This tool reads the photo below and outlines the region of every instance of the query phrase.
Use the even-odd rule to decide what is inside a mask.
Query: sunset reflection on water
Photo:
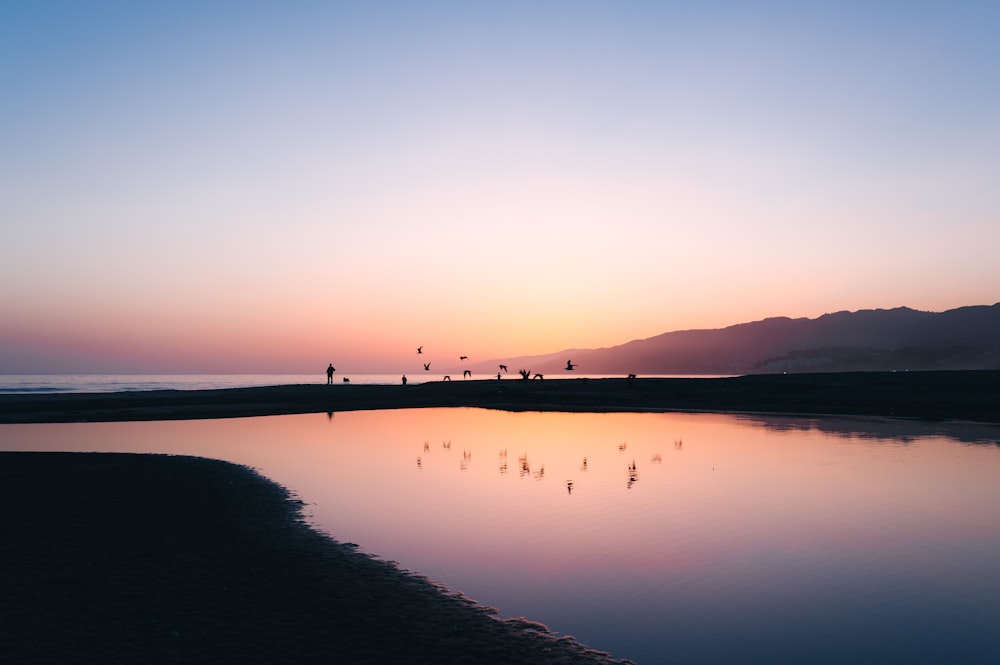
[[[248,465],[293,490],[307,504],[306,513],[320,529],[513,616],[525,616],[593,646],[642,663],[776,660],[820,662],[990,662],[1000,651],[993,629],[1000,621],[992,600],[1000,591],[1000,576],[993,562],[1000,553],[1000,526],[993,511],[1000,502],[1000,438],[996,429],[980,429],[973,439],[986,443],[962,443],[927,424],[881,421],[740,418],[707,414],[604,414],[514,413],[469,409],[424,409],[176,422],[3,426],[4,449],[132,451],[209,456]]]

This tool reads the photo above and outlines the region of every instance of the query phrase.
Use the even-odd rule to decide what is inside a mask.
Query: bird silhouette
[[[460,355],[460,360],[463,361],[468,359],[468,356],[462,355],[461,357]]]
[[[565,368],[567,371],[571,371],[575,369],[577,366],[572,363],[569,359]]]
[[[420,347],[417,347],[417,354],[422,354],[422,346],[418,346]]]
[[[425,371],[429,371],[429,368],[431,363],[429,362],[427,363],[423,363],[423,366]]]
[[[508,371],[508,369],[506,365],[501,364],[501,365],[498,366],[500,370],[501,370],[505,373],[509,372]]]

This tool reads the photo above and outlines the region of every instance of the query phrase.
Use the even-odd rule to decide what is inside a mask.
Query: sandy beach
[[[300,505],[285,490],[248,469],[220,461],[160,455],[1,452],[0,457],[0,511],[3,527],[0,575],[0,662],[7,663],[597,663],[620,662],[567,638],[558,638],[536,623],[500,620],[492,611],[308,528],[301,520]],[[0,423],[26,423],[214,418],[352,410],[466,406],[510,410],[607,411],[699,411],[876,416],[1000,423],[1000,372],[925,372],[753,376],[724,379],[572,379],[533,381],[461,381],[403,386],[283,386],[227,390],[0,396]]]
[[[0,395],[0,423],[63,422],[216,418],[359,410],[438,407],[476,407],[517,411],[706,411],[740,413],[876,416],[933,420],[960,420],[1000,423],[1000,371],[949,371],[945,372],[877,372],[753,375],[728,378],[554,379],[523,381],[516,379],[439,382],[405,385],[298,385],[212,390],[108,393],[16,394]]]

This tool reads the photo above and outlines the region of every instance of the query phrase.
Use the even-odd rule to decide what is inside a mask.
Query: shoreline
[[[750,375],[724,378],[552,379],[524,381],[517,379],[431,382],[414,385],[332,385],[316,384],[204,390],[165,390],[111,393],[0,394],[0,424],[204,419],[366,410],[443,407],[472,407],[516,411],[617,412],[704,412],[825,416],[857,416],[1000,423],[1000,370],[972,370],[968,371],[879,372]]]
[[[465,663],[472,665],[497,663],[606,665],[629,662],[592,649],[528,620],[499,618],[495,611],[444,589],[421,576],[356,550],[308,527],[301,517],[301,505],[287,490],[243,466],[198,457],[118,453],[0,453],[0,519],[4,525],[4,564],[0,569],[0,661],[32,663],[220,663]]]

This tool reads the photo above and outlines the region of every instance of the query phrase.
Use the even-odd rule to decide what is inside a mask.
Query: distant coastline
[[[969,371],[869,372],[753,375],[723,378],[684,378],[497,380],[440,381],[406,385],[353,384],[332,386],[312,384],[201,390],[161,390],[103,393],[0,394],[0,423],[23,423],[199,419],[365,410],[440,407],[475,407],[514,411],[641,412],[694,411],[813,415],[874,416],[935,420],[961,420],[1000,424],[1000,370]]]

